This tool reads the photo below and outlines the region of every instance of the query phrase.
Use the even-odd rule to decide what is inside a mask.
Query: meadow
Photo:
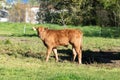
[[[120,32],[119,33],[120,28],[107,28],[109,27],[102,28],[98,26],[84,26],[86,27],[80,26],[70,26],[70,25],[65,27],[53,24],[37,24],[39,25],[20,23],[0,23],[0,80],[119,80],[120,78],[119,73],[120,75],[120,34],[119,36]],[[71,46],[69,44],[68,48],[64,47],[58,47],[59,62],[56,63],[54,58],[54,54],[52,52],[49,62],[45,63],[46,49],[41,40],[37,37],[36,32],[32,30],[33,25],[34,26],[40,26],[40,25],[53,29],[75,28],[82,30],[84,32],[83,45],[83,64],[78,66],[77,61],[77,59],[75,63],[71,62],[72,56]]]

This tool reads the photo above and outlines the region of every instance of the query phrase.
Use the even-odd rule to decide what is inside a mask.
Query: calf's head
[[[48,30],[48,28],[40,27],[36,27],[38,28],[34,28],[37,32],[38,36],[42,39],[43,39],[45,35],[47,30]]]

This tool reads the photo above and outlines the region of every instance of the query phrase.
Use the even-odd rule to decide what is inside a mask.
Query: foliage
[[[38,6],[40,1],[42,0],[29,0],[28,3],[32,6]]]
[[[110,18],[110,23],[113,23],[110,25],[114,24],[112,25],[120,26],[120,0],[104,0],[106,1],[102,0],[101,3],[103,3],[104,7],[107,11],[108,12],[110,13],[109,18],[110,16],[109,20]]]
[[[18,3],[14,5],[13,8],[10,9],[9,12],[10,13],[9,18],[10,22],[25,22],[25,12],[26,8],[25,10],[26,6],[26,5]]]
[[[91,25],[108,26],[118,26],[119,28],[120,24],[120,0],[49,0],[46,2],[47,1],[43,1],[43,3],[46,3],[45,11],[42,6],[39,8],[44,10],[45,17],[44,15],[44,21],[51,23],[55,23],[64,25],[68,24],[77,25]],[[51,8],[49,8],[50,5],[54,6]],[[51,10],[55,10],[56,11],[51,11]],[[40,10],[39,14],[41,12]]]

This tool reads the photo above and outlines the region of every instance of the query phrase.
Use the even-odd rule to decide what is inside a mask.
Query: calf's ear
[[[37,27],[32,27],[32,28],[35,32],[37,29]]]

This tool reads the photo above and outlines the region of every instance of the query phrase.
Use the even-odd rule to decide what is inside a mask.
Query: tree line
[[[40,23],[45,23],[43,22],[50,23],[51,23],[63,25],[92,25],[105,26],[116,27],[120,27],[120,0],[36,0],[39,1],[40,5],[39,7],[40,11],[38,13],[38,18],[37,18]]]
[[[9,8],[10,16],[10,20],[16,22],[16,21],[23,22],[24,22],[25,14],[25,9],[28,4],[30,4],[30,7],[35,6],[39,6],[39,12],[37,14],[37,19],[39,22],[40,23],[50,23],[62,25],[94,25],[103,26],[116,27],[120,27],[120,0],[29,0],[29,3],[25,4],[22,4],[18,3],[15,5],[10,9]]]

